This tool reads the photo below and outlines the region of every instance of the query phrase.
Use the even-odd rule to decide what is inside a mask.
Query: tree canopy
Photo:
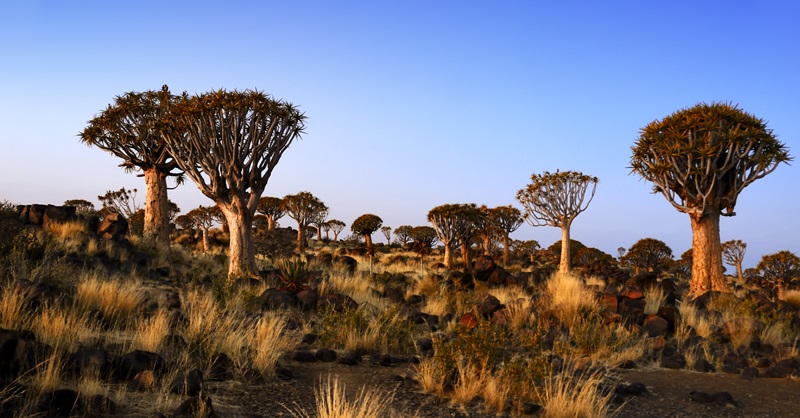
[[[363,214],[354,220],[351,226],[351,231],[364,237],[368,248],[372,246],[371,234],[378,230],[382,226],[383,222],[381,218],[373,214]]]
[[[690,293],[694,298],[709,291],[729,291],[723,277],[719,222],[720,215],[733,216],[738,197],[744,188],[775,170],[781,164],[791,161],[786,146],[779,141],[763,120],[748,113],[729,103],[700,103],[690,108],[682,109],[660,120],[655,120],[642,128],[638,139],[632,147],[631,166],[632,172],[653,183],[653,192],[661,194],[679,211],[690,215],[693,233],[693,261]]]

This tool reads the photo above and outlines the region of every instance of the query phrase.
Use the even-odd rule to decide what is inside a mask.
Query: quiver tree
[[[329,220],[325,223],[328,229],[334,232],[334,241],[338,241],[338,237],[339,235],[346,225],[344,222],[336,219],[331,219],[333,220]]]
[[[634,270],[636,275],[644,271],[658,273],[669,269],[673,262],[673,256],[672,249],[662,241],[652,238],[642,238],[631,246],[620,260],[623,266]]]
[[[364,237],[367,249],[372,248],[372,242],[371,235],[382,226],[382,219],[376,215],[372,214],[364,214],[354,220],[351,226],[351,231],[356,234],[360,235]]]
[[[561,172],[557,171],[554,173],[532,174],[531,183],[525,188],[518,191],[517,198],[525,210],[524,216],[527,222],[534,227],[541,226],[552,226],[562,228],[562,241],[559,268],[560,272],[569,272],[571,268],[570,255],[570,228],[575,218],[587,208],[595,193],[598,178],[586,175],[580,172],[570,171]]]
[[[257,212],[264,215],[267,222],[267,230],[274,230],[278,220],[286,214],[283,208],[283,200],[279,198],[271,196],[264,196],[259,199],[257,208]]]
[[[524,221],[520,210],[510,205],[506,206],[501,206],[490,209],[488,213],[489,223],[495,227],[502,235],[503,255],[503,261],[504,265],[508,265],[509,253],[509,235],[518,229]]]
[[[729,291],[724,281],[719,226],[720,215],[733,216],[738,196],[745,187],[775,170],[781,164],[791,160],[785,145],[778,140],[764,121],[728,103],[702,103],[690,108],[679,110],[661,120],[653,121],[642,129],[638,139],[632,148],[631,166],[632,172],[653,183],[653,192],[662,194],[678,211],[689,214],[693,233],[693,260],[690,296],[697,297],[709,291]]]
[[[89,201],[82,199],[71,199],[65,201],[64,204],[66,206],[74,206],[76,209],[76,214],[80,216],[87,216],[96,215],[97,211],[93,203]]]
[[[318,211],[310,222],[310,225],[313,225],[315,229],[317,241],[323,240],[321,234],[327,218],[329,213],[329,209],[327,207],[323,210]]]
[[[479,208],[474,204],[445,204],[434,208],[430,210],[427,217],[437,234],[438,238],[445,247],[444,262],[445,267],[449,269],[452,268],[452,250],[454,245],[460,243],[462,247],[462,259],[465,264],[465,268],[469,268],[469,245],[471,240],[477,232],[480,220],[483,219],[483,215]]]
[[[410,225],[402,225],[395,228],[394,233],[396,242],[400,243],[404,248],[412,239],[410,235],[412,228]]]
[[[512,242],[515,252],[517,252],[528,257],[530,263],[534,265],[537,252],[541,249],[539,242],[535,240],[516,240]]]
[[[756,268],[763,279],[777,288],[779,300],[783,297],[782,293],[787,284],[793,281],[800,276],[800,257],[789,251],[785,250],[776,253],[763,256]]]
[[[164,85],[160,91],[130,92],[116,97],[114,103],[110,105],[99,115],[90,120],[87,127],[79,134],[81,141],[87,145],[97,147],[110,153],[123,160],[119,165],[127,171],[142,171],[145,182],[144,236],[149,239],[153,238],[162,243],[169,243],[169,212],[167,192],[167,177],[172,176],[176,177],[178,183],[182,183],[183,179],[178,163],[168,150],[159,127],[160,120],[169,117],[172,104],[179,99]]]
[[[387,245],[390,245],[391,243],[392,228],[388,226],[382,226],[380,229],[382,233],[387,240]]]
[[[306,117],[290,103],[274,99],[258,90],[232,91],[219,90],[190,97],[184,97],[174,105],[174,111],[162,120],[161,129],[168,151],[180,167],[197,185],[201,192],[214,201],[227,221],[230,236],[229,253],[229,279],[255,275],[255,253],[252,243],[252,223],[261,196],[276,165],[290,144],[302,134]]]
[[[128,189],[122,188],[117,191],[107,191],[105,195],[98,196],[98,199],[102,204],[101,213],[105,214],[110,213],[117,213],[122,215],[127,219],[133,218],[135,213],[142,209],[137,203],[136,198],[138,191],[137,189]]]
[[[409,227],[408,234],[411,244],[412,251],[415,251],[420,258],[420,267],[422,268],[425,256],[429,254],[438,238],[438,236],[434,228],[427,226],[418,226],[416,227]]]
[[[210,248],[209,239],[209,229],[214,225],[222,221],[223,216],[221,211],[215,206],[203,206],[201,205],[184,215],[192,221],[193,227],[201,230],[203,247],[204,252],[208,252]]]
[[[722,257],[725,262],[726,263],[736,268],[737,279],[739,283],[743,283],[744,279],[742,267],[743,260],[746,252],[746,244],[740,240],[732,240],[722,243]]]
[[[298,224],[297,247],[297,253],[303,254],[305,247],[305,232],[306,228],[319,217],[319,213],[324,212],[327,214],[328,208],[322,201],[310,193],[305,191],[292,195],[288,195],[283,198],[283,208],[287,216],[295,220]]]
[[[491,255],[496,249],[498,245],[499,232],[496,226],[490,221],[490,209],[485,205],[481,205],[479,208],[483,216],[478,219],[476,226],[478,236],[481,240],[481,246],[484,255]]]

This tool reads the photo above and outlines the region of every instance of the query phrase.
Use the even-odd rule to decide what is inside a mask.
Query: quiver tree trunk
[[[508,233],[504,233],[503,238],[503,262],[504,266],[508,267],[509,257],[509,235]]]
[[[445,268],[450,269],[452,268],[452,253],[451,242],[450,241],[443,243],[444,245],[444,262]]]
[[[461,244],[460,248],[461,248],[462,261],[465,269],[471,269],[470,258],[469,254],[470,250],[469,246],[466,242]]]
[[[709,291],[725,292],[729,291],[723,275],[722,252],[719,227],[720,211],[707,211],[703,216],[691,216],[691,221],[693,233],[692,252],[693,263],[692,268],[692,276],[690,286],[690,297],[695,298],[704,294]]]
[[[145,240],[154,240],[158,243],[165,244],[169,244],[169,210],[167,190],[166,174],[158,170],[154,167],[150,167],[143,170],[146,187],[144,219],[143,234]]]
[[[219,203],[218,206],[225,217],[229,228],[229,269],[228,274],[229,280],[233,280],[245,277],[255,277],[257,272],[257,268],[255,264],[255,252],[252,243],[252,227],[253,215],[244,204],[239,204],[235,201],[231,203]]]
[[[562,273],[568,273],[571,271],[570,256],[570,227],[567,222],[562,228],[562,236],[561,251],[559,267],[559,271]]]
[[[301,224],[298,225],[297,246],[297,250],[298,254],[304,254],[306,241],[305,231],[305,227]]]
[[[267,222],[267,229],[271,231],[272,230],[274,230],[275,226],[275,220],[273,216],[266,216]]]

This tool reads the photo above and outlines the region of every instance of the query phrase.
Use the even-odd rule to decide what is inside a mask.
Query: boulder
[[[97,232],[97,236],[103,239],[110,240],[121,240],[127,233],[129,228],[127,219],[122,215],[118,213],[112,213],[105,216],[98,227]]]
[[[39,406],[40,412],[46,413],[47,416],[68,417],[80,407],[80,400],[77,391],[70,389],[58,389],[51,392],[46,393],[42,395],[42,400]]]
[[[294,293],[287,290],[281,290],[273,288],[268,288],[259,297],[261,304],[264,309],[273,310],[284,308],[291,308],[297,306],[297,298]]]
[[[47,205],[42,220],[42,226],[47,226],[55,224],[62,223],[78,219],[75,206],[61,206]]]
[[[497,265],[492,257],[488,255],[482,255],[477,257],[474,261],[473,270],[473,275],[474,279],[479,281],[486,282],[497,267]]]
[[[74,375],[89,376],[97,374],[104,376],[110,371],[111,363],[107,350],[100,348],[94,349],[82,349],[68,356],[65,366],[66,371]]]
[[[211,398],[207,396],[198,395],[187,399],[183,402],[174,410],[173,415],[175,417],[189,417],[204,418],[213,416],[213,406]]]
[[[343,269],[347,272],[351,274],[355,272],[357,268],[358,264],[356,260],[352,257],[344,255],[339,255],[333,259],[333,266],[338,267]]]
[[[159,354],[141,350],[135,350],[124,355],[116,361],[115,376],[122,381],[129,381],[139,373],[146,370],[152,371],[157,375],[166,370],[166,364],[163,358]]]
[[[478,314],[482,317],[486,319],[491,318],[495,311],[505,308],[505,307],[494,295],[488,295],[476,306]]]
[[[358,308],[358,303],[347,295],[336,293],[329,293],[319,297],[317,304],[317,309],[325,311],[329,309],[339,313],[345,312],[349,310],[354,310]]]
[[[669,325],[667,321],[663,318],[657,315],[648,315],[644,320],[642,327],[643,331],[647,333],[648,337],[652,337],[661,336],[665,335]]]
[[[187,373],[176,376],[170,385],[169,390],[171,393],[188,396],[195,396],[199,394],[203,391],[203,373],[198,369],[193,369]]]

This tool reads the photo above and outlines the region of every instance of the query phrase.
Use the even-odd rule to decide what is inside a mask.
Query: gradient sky
[[[307,133],[282,156],[264,195],[280,196],[308,190],[331,207],[330,216],[348,223],[363,213],[378,214],[387,226],[425,225],[428,210],[444,203],[515,204],[515,193],[528,183],[533,172],[577,170],[600,178],[595,199],[573,224],[571,237],[613,255],[644,237],[659,238],[672,248],[676,258],[692,245],[689,216],[678,212],[661,196],[650,194],[651,185],[629,174],[630,149],[643,125],[698,102],[729,101],[765,120],[794,157],[800,153],[800,3],[793,1],[558,1],[406,1],[398,2],[146,1],[0,1],[0,201],[60,204],[75,197],[94,201],[108,190],[138,187],[143,202],[144,179],[122,171],[115,156],[81,144],[76,135],[118,95],[131,91],[156,90],[166,83],[174,93],[255,88],[298,105],[308,116]],[[798,254],[800,187],[796,162],[754,183],[740,195],[735,217],[721,219],[722,240],[740,239],[749,244],[744,266],[754,266],[763,255],[786,249]],[[211,202],[189,181],[169,195],[185,211]],[[511,237],[537,240],[546,246],[561,238],[558,228],[524,225]]]

